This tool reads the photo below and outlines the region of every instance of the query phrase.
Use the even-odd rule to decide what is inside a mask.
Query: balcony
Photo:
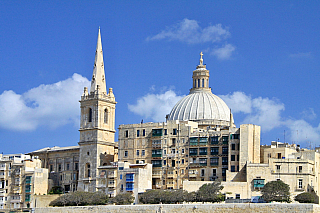
[[[152,157],[162,157],[162,154],[152,154]]]
[[[295,191],[306,191],[305,188],[306,187],[297,187],[296,186]]]
[[[198,171],[189,171],[189,177],[197,177],[198,175]]]
[[[199,152],[199,155],[207,155],[207,154],[206,150],[205,152]]]
[[[254,181],[254,187],[255,189],[259,189],[263,188],[265,184],[264,183],[265,180],[263,179],[254,179],[253,183]]]
[[[156,172],[152,174],[152,177],[155,178],[161,178],[162,177],[162,173],[160,172]]]
[[[5,173],[1,172],[0,174],[0,178],[5,178]]]
[[[12,204],[14,201],[14,203],[21,202],[22,202],[21,197],[19,196],[13,196],[11,199]]]

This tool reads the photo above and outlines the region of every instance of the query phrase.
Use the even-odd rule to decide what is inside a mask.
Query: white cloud
[[[142,97],[137,100],[137,103],[132,105],[128,104],[128,107],[130,111],[141,116],[146,119],[150,119],[155,122],[158,122],[165,121],[165,116],[170,113],[170,112],[173,107],[183,96],[179,96],[173,91],[171,89],[160,94],[148,94]]]
[[[250,96],[247,96],[244,92],[237,91],[232,94],[226,95],[219,95],[227,104],[232,110],[233,114],[238,113],[243,113],[247,115],[242,123],[251,123],[259,125],[262,127],[262,131],[268,131],[281,125],[282,125],[282,121],[280,113],[285,109],[283,103],[280,103],[276,100],[270,100],[269,98],[265,98],[259,97],[254,99]]]
[[[225,60],[230,58],[232,54],[235,50],[236,49],[233,45],[229,44],[224,45],[223,47],[214,49],[212,50],[211,54],[216,56],[219,60]]]
[[[89,80],[76,73],[70,78],[53,84],[45,85],[41,85],[38,87],[31,89],[22,95],[18,94],[11,90],[9,91],[4,91],[0,96],[0,108],[2,109],[0,112],[0,128],[14,130],[34,130],[39,126],[46,126],[50,128],[54,128],[70,123],[79,124],[79,105],[78,101],[83,91],[83,87],[90,85]]]
[[[171,40],[176,40],[192,44],[209,42],[213,43],[218,42],[224,40],[230,36],[230,32],[229,32],[228,28],[223,28],[221,24],[211,25],[205,28],[201,28],[196,20],[190,20],[186,18],[175,25],[169,27],[165,30],[162,31],[158,34],[147,38],[147,41],[166,39]]]
[[[281,116],[281,112],[283,112],[285,110],[284,104],[275,99],[262,98],[263,97],[253,98],[251,96],[247,96],[245,93],[237,91],[232,94],[218,96],[221,97],[227,104],[231,108],[234,115],[235,113],[243,113],[245,116],[244,120],[241,123],[252,123],[252,124],[256,124],[262,127],[262,131],[266,132],[281,126],[290,129],[289,140],[294,141],[296,144],[297,142],[306,142],[306,141],[316,142],[320,140],[320,124],[317,127],[314,127],[304,119],[313,119],[316,118],[317,115],[315,113],[314,110],[311,108],[302,112],[302,114],[304,119],[291,119]]]

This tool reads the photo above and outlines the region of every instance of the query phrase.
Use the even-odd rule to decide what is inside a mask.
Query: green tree
[[[223,200],[224,198],[224,197],[220,192],[224,187],[222,186],[220,181],[214,181],[213,183],[209,184],[205,184],[201,186],[197,192],[197,200],[201,202],[219,202]]]
[[[102,192],[93,192],[95,193],[90,192],[76,191],[78,192],[73,192],[66,194],[63,195],[52,201],[49,205],[52,206],[75,206],[96,205],[100,205],[108,203],[108,199],[107,195]]]
[[[275,201],[280,202],[291,202],[290,197],[290,186],[282,181],[280,180],[276,180],[278,181],[271,181],[266,184],[265,185],[261,190],[262,196],[263,199],[267,202]]]
[[[133,198],[132,193],[126,192],[125,193],[121,193],[117,195],[113,198],[112,197],[111,202],[116,204],[117,205],[125,205],[130,204],[134,202],[134,196]]]
[[[295,196],[294,200],[300,203],[315,203],[315,202],[317,198],[315,194],[307,192],[305,192],[300,194],[296,196]]]

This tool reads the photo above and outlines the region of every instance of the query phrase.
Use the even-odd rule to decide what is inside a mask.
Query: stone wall
[[[300,212],[307,213],[320,212],[320,206],[315,204],[284,204],[280,203],[274,204],[255,204],[249,203],[251,204],[180,204],[146,205],[127,205],[117,206],[113,205],[101,206],[94,206],[72,207],[68,207],[36,208],[34,212],[37,213],[77,213],[98,212],[123,213],[128,212],[132,213],[139,212],[168,213],[182,213],[186,212],[203,213],[207,213],[211,212],[220,213],[230,212],[235,213],[242,212],[250,213],[279,212]]]

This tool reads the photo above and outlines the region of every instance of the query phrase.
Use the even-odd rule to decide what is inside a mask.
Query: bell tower
[[[110,156],[114,156],[114,150],[115,144],[114,140],[115,136],[115,107],[116,103],[112,88],[111,87],[107,93],[106,84],[106,80],[104,68],[103,55],[100,30],[99,28],[97,45],[96,48],[95,59],[91,83],[90,94],[87,87],[84,88],[84,92],[80,101],[81,114],[80,127],[80,139],[79,146],[80,144],[79,175],[78,190],[94,192],[96,191],[98,171],[98,167],[104,165],[108,164],[108,162],[104,162],[106,155]]]

